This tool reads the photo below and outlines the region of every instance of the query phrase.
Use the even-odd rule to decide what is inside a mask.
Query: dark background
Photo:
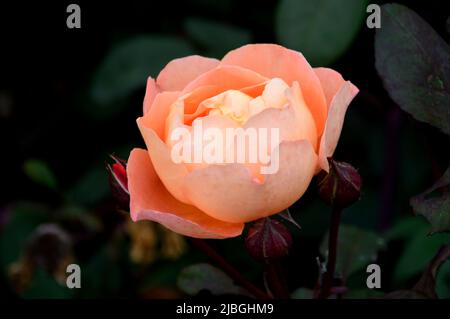
[[[141,114],[144,85],[117,104],[127,104],[113,112],[97,105],[89,96],[94,74],[114,44],[138,34],[154,34],[175,35],[190,41],[183,22],[190,17],[206,18],[248,30],[254,43],[278,43],[274,29],[277,1],[220,1],[190,0],[186,1],[123,1],[118,3],[85,1],[77,1],[81,8],[82,29],[67,29],[66,24],[66,7],[71,2],[49,3],[0,3],[0,134],[2,154],[1,160],[0,232],[2,243],[0,254],[5,257],[0,274],[0,293],[10,296],[45,297],[52,294],[47,281],[28,295],[11,284],[10,259],[22,257],[26,241],[34,228],[26,226],[7,232],[18,206],[47,211],[50,217],[44,221],[55,223],[75,238],[74,259],[88,265],[108,246],[117,251],[118,259],[98,258],[93,277],[114,273],[114,279],[107,277],[93,289],[84,288],[81,297],[115,296],[128,297],[183,296],[175,284],[178,273],[184,266],[208,259],[188,245],[187,252],[176,260],[158,260],[151,264],[135,265],[127,256],[131,238],[123,229],[129,218],[118,212],[110,193],[104,163],[112,152],[126,159],[130,149],[144,145],[134,120]],[[413,220],[409,198],[427,188],[445,169],[449,159],[449,140],[436,129],[413,120],[390,100],[374,67],[374,31],[362,26],[356,39],[343,56],[330,66],[357,85],[361,91],[350,107],[335,157],[357,167],[363,179],[362,200],[345,212],[344,222],[383,236],[387,244],[376,259],[383,269],[383,291],[407,287],[416,280],[440,243],[448,241],[448,235],[426,238],[427,224],[419,218]],[[284,262],[291,290],[301,287],[313,288],[317,278],[316,256],[322,239],[328,228],[329,209],[319,202],[313,182],[306,195],[290,211],[302,226],[301,232],[293,228],[295,243],[291,256]],[[261,284],[261,266],[246,255],[240,238],[220,242],[214,241],[212,245],[258,284]],[[396,1],[406,5],[420,15],[448,42],[445,24],[448,14],[443,1]],[[24,171],[24,163],[30,159],[38,159],[46,163],[57,179],[57,187],[50,189],[35,182]],[[93,230],[86,226],[83,216],[61,222],[60,213],[69,210],[77,210],[92,217],[103,226]],[[440,279],[439,290],[441,296],[450,297],[450,269],[447,265]],[[348,280],[357,292],[365,288],[365,271],[359,270]],[[208,54],[206,49],[192,41],[197,54]],[[22,234],[20,238],[9,238],[5,234]]]

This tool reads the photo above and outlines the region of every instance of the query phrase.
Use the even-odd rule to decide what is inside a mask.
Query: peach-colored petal
[[[247,45],[229,52],[222,60],[220,65],[237,65],[254,71],[268,78],[273,78],[277,77],[282,79],[290,86],[295,81],[299,82],[305,100],[315,120],[319,135],[320,136],[323,130],[325,124],[327,111],[326,101],[321,86],[320,82],[312,68],[301,53],[273,44],[254,44]]]
[[[157,85],[164,91],[178,91],[183,90],[186,85],[193,80],[202,74],[214,68],[219,64],[218,60],[195,55],[185,57],[176,59],[175,59],[168,63],[160,73],[157,78]]]
[[[319,166],[326,171],[329,172],[329,165],[327,159],[328,157],[332,156],[339,140],[347,108],[352,100],[359,91],[351,82],[348,81],[343,83],[343,84],[339,90],[334,96],[330,104],[328,118],[325,127],[324,133],[321,138],[319,153]]]
[[[217,220],[205,214],[196,208],[182,203],[176,200],[165,188],[156,174],[146,150],[140,149],[134,149],[131,153],[127,165],[128,185],[130,193],[130,208],[131,216],[134,221],[145,220],[150,220],[158,222],[174,232],[191,237],[202,238],[215,238],[220,239],[238,236],[242,233],[244,224],[230,223]]]
[[[186,86],[181,93],[186,94],[202,86],[216,86],[220,88],[220,91],[224,91],[233,89],[235,90],[239,90],[246,87],[258,85],[268,80],[267,78],[253,71],[237,66],[232,66],[224,65],[211,70],[201,75]]]
[[[142,118],[142,122],[145,126],[150,128],[154,130],[158,135],[161,139],[165,140],[165,127],[166,119],[170,112],[170,107],[177,99],[180,95],[181,92],[175,91],[173,92],[162,92],[156,95],[156,96],[151,107],[148,111]]]
[[[189,173],[183,163],[176,163],[172,160],[171,153],[166,144],[164,144],[153,129],[146,126],[142,118],[138,118],[137,123],[146,144],[150,158],[157,173],[162,182],[170,193],[178,200],[185,203],[190,204],[189,199],[188,201],[182,192],[183,178]]]
[[[194,119],[200,116],[205,116],[208,109],[201,102],[207,99],[217,95],[223,92],[223,88],[221,86],[213,85],[205,85],[207,86],[202,86],[195,89],[189,93],[183,98],[184,102],[185,112],[184,120],[186,124],[190,125]],[[255,98],[263,93],[266,83],[267,82],[261,82],[261,83],[254,85],[244,87],[238,90],[243,93]]]
[[[288,101],[288,105],[283,108],[268,108],[252,117],[245,123],[244,128],[279,128],[280,136],[280,142],[283,141],[307,140],[310,142],[314,149],[316,149],[318,136],[314,120],[303,99],[297,82],[294,82],[292,88],[288,89],[286,99]]]
[[[325,95],[327,102],[327,106],[330,107],[331,102],[333,98],[342,86],[345,81],[340,73],[328,68],[324,68],[314,68],[314,71],[318,77],[321,83],[323,91]]]
[[[150,109],[156,96],[159,92],[160,91],[157,86],[155,81],[152,77],[148,77],[147,82],[146,91],[144,99],[143,108],[143,114],[145,115]]]
[[[274,151],[279,153],[279,169],[275,174],[267,175],[265,183],[259,183],[253,179],[248,169],[243,164],[212,165],[206,168],[193,171],[188,174],[185,179],[185,193],[195,206],[214,218],[233,223],[247,222],[279,212],[288,207],[301,197],[306,190],[310,182],[317,164],[317,156],[309,142],[303,141],[284,142]]]

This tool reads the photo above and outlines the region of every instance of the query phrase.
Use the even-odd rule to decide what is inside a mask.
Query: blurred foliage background
[[[428,236],[430,226],[423,217],[414,217],[409,202],[410,197],[424,191],[446,170],[450,156],[449,139],[436,128],[415,120],[396,105],[387,93],[375,68],[374,30],[365,26],[367,1],[301,0],[219,1],[188,0],[184,1],[153,1],[120,3],[77,1],[81,8],[81,29],[66,29],[67,3],[51,4],[27,4],[26,9],[14,3],[0,4],[0,23],[2,50],[0,61],[0,134],[2,142],[2,183],[0,201],[0,296],[5,297],[46,298],[83,298],[106,297],[172,298],[190,295],[233,294],[242,292],[198,250],[187,240],[151,222],[132,224],[127,213],[119,210],[110,193],[105,163],[110,153],[126,159],[131,148],[144,146],[134,120],[141,114],[147,75],[155,76],[170,59],[191,54],[198,54],[220,58],[229,50],[247,43],[278,43],[303,52],[313,66],[328,66],[337,70],[362,90],[349,109],[336,157],[357,167],[363,179],[363,193],[360,201],[345,211],[339,251],[338,268],[350,290],[344,298],[376,297],[393,290],[409,288],[415,283],[440,246],[450,241],[448,232]],[[303,229],[292,228],[294,246],[291,255],[283,261],[290,290],[295,298],[306,298],[316,283],[318,272],[316,257],[325,255],[324,239],[329,225],[329,210],[318,198],[313,182],[307,194],[289,210]],[[247,255],[241,238],[209,242],[226,259],[257,285],[263,286],[261,265]],[[421,16],[448,42],[446,23],[448,16],[442,1],[401,1]],[[382,289],[375,291],[367,290],[365,266],[373,261],[382,267]],[[66,264],[78,263],[82,270],[82,288],[70,290],[65,287]],[[450,262],[442,266],[437,279],[437,294],[443,298],[450,298]]]

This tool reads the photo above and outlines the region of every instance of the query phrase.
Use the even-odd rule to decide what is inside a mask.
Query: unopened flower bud
[[[323,170],[318,176],[318,188],[320,197],[329,205],[337,207],[344,208],[349,206],[358,200],[359,200],[362,181],[361,177],[355,168],[349,164],[344,162],[339,162],[329,158],[329,165],[330,169],[328,174]]]
[[[126,170],[126,162],[114,156],[110,156],[116,163],[106,165],[106,168],[109,174],[109,178],[111,190],[117,202],[120,209],[129,210],[129,200],[130,200],[128,188],[128,182]]]
[[[262,260],[277,259],[288,255],[290,248],[292,245],[292,237],[286,226],[280,222],[276,220],[268,218],[257,220],[250,228],[245,239],[245,244],[248,251],[253,258],[262,261]]]

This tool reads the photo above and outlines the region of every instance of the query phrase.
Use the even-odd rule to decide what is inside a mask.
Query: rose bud
[[[109,174],[110,187],[114,197],[116,200],[120,209],[129,210],[129,202],[130,198],[128,188],[128,182],[126,168],[126,162],[112,155],[111,154],[111,158],[116,162],[111,165],[107,163],[106,168]]]
[[[339,162],[330,158],[328,159],[330,168],[329,173],[322,171],[318,176],[318,188],[320,197],[329,205],[344,208],[349,206],[358,200],[359,200],[362,181],[358,172],[354,167],[347,163],[343,162]]]
[[[292,237],[289,231],[283,223],[269,218],[265,218],[257,221],[249,228],[247,235],[245,238],[245,244],[247,249],[251,256],[257,260],[263,261],[265,260],[276,259],[287,256],[292,245]]]

